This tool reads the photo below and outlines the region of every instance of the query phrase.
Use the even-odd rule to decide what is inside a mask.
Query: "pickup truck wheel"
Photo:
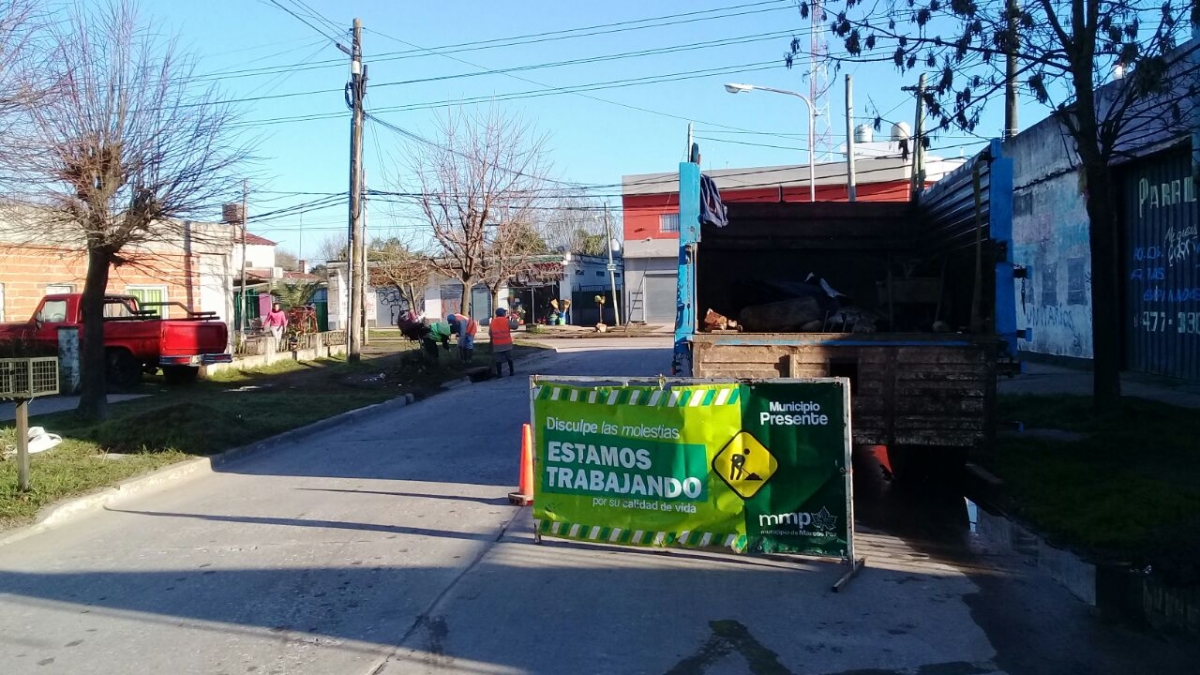
[[[120,349],[116,349],[107,352],[107,378],[110,385],[120,389],[132,388],[141,382],[143,369],[141,364],[127,351]]]
[[[198,378],[199,368],[188,366],[165,366],[163,369],[163,376],[167,384],[177,385],[188,384],[193,382]]]

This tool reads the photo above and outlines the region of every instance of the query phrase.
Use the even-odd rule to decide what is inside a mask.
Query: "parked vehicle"
[[[188,316],[184,319],[162,319],[158,314],[169,305],[184,307],[179,303],[142,304],[134,295],[108,295],[104,301],[104,329],[108,382],[117,387],[126,388],[135,385],[145,373],[153,373],[160,369],[169,383],[193,382],[202,365],[232,361],[232,355],[228,351],[228,327],[211,312],[193,312],[184,308]],[[52,350],[57,350],[59,327],[77,327],[82,342],[84,337],[80,294],[56,294],[43,297],[34,314],[27,322],[0,324],[0,341],[21,341]]]
[[[915,203],[728,203],[726,224],[681,228],[675,371],[699,378],[848,377],[852,388],[852,433],[856,445],[886,446],[889,469],[900,479],[960,474],[969,450],[992,443],[996,428],[996,372],[1012,367],[1016,341],[1011,268],[999,226],[990,233],[985,212],[977,219],[969,165],[956,193],[939,193],[937,207]],[[681,169],[681,200],[689,198],[688,181],[699,183],[699,169],[685,162]]]

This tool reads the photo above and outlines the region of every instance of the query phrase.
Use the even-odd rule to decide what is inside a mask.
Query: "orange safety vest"
[[[469,337],[473,337],[477,334],[478,324],[473,318],[468,320],[466,332]]]
[[[489,324],[489,335],[493,346],[504,346],[513,344],[510,326],[507,317],[493,317]]]

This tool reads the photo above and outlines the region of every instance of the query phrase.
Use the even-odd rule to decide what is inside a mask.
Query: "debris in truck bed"
[[[810,296],[746,307],[739,313],[738,320],[747,330],[758,332],[791,332],[800,330],[802,326],[821,319],[823,312],[816,298]]]
[[[877,331],[877,322],[879,318],[873,311],[850,307],[831,314],[824,322],[823,332],[849,332],[872,333]]]
[[[710,308],[707,311],[703,323],[704,330],[709,331],[722,331],[734,329],[738,326],[736,321],[731,320]]]

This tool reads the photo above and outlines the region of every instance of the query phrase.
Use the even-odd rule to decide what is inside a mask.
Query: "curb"
[[[391,400],[347,411],[259,441],[206,457],[200,457],[173,464],[145,475],[130,478],[87,495],[71,498],[43,507],[39,512],[34,523],[0,536],[0,546],[5,546],[60,526],[90,513],[137,496],[151,494],[195,477],[213,473],[215,468],[257,453],[266,451],[296,440],[301,437],[325,431],[367,416],[404,407],[416,401],[414,395],[410,393]]]

